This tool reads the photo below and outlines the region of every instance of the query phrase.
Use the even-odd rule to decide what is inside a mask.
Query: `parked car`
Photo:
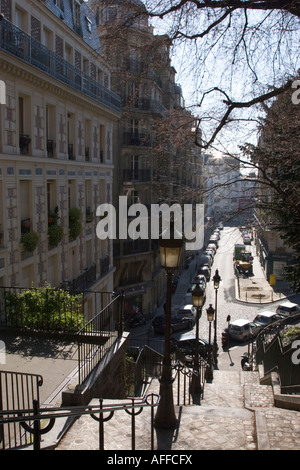
[[[255,323],[248,320],[242,319],[241,319],[233,321],[229,326],[228,329],[228,333],[231,338],[236,339],[236,340],[241,342],[246,341],[252,338],[257,335],[261,328],[261,326]]]
[[[178,348],[187,356],[193,356],[195,352],[196,340],[196,336],[192,334],[183,334],[178,338],[172,338],[172,345]],[[208,356],[209,342],[203,339],[198,338],[199,350],[199,355],[205,358]]]
[[[184,299],[184,305],[189,305],[193,304],[192,294],[190,290],[189,292],[186,293]]]
[[[182,315],[180,316],[185,317],[191,318],[194,320],[196,320],[197,311],[196,307],[193,306],[193,304],[187,304],[185,305],[180,307],[178,311],[178,315]]]
[[[219,230],[223,230],[224,226],[222,222],[218,224],[218,228]]]
[[[201,266],[198,272],[198,274],[206,276],[205,277],[207,282],[208,280],[209,282],[211,272],[210,268],[207,266]]]
[[[206,249],[207,250],[211,250],[215,252],[213,253],[216,253],[217,249],[216,245],[211,243],[210,245],[209,243]]]
[[[206,287],[206,278],[203,274],[199,274],[194,277],[193,282],[189,290],[190,291],[191,291],[193,287],[194,287],[196,283],[200,283],[199,284],[202,289],[205,289]]]
[[[247,235],[243,237],[243,241],[245,245],[251,245],[251,240],[250,236],[247,236]]]
[[[218,240],[218,239],[212,236],[211,237],[209,241],[209,244],[216,244],[214,245],[218,248],[219,245]]]
[[[213,261],[215,254],[216,253],[212,250],[206,249],[205,253],[209,256],[211,257],[212,261]]]
[[[171,319],[171,333],[182,330],[186,329],[190,329],[194,326],[195,322],[193,318],[189,317],[185,317],[181,315],[172,314]],[[152,321],[152,325],[154,333],[160,334],[164,334],[165,333],[166,321],[166,316],[164,315],[159,315]]]
[[[200,266],[204,265],[208,265],[210,267],[212,264],[212,260],[210,256],[206,254],[202,254],[200,258],[199,263]]]
[[[286,316],[292,315],[296,313],[300,313],[300,306],[297,304],[293,303],[289,301],[286,301],[278,306],[276,310],[276,313]]]
[[[259,325],[261,329],[270,324],[278,320],[283,318],[283,316],[275,312],[269,311],[264,311],[255,316],[253,322]]]

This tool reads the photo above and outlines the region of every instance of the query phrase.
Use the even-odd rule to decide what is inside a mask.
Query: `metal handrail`
[[[99,405],[93,405],[52,408],[39,408],[36,399],[33,403],[33,408],[29,409],[0,411],[0,425],[12,423],[20,423],[26,430],[34,435],[33,450],[40,450],[40,436],[50,431],[53,427],[56,419],[61,418],[77,418],[84,415],[89,415],[94,419],[99,422],[99,449],[104,451],[104,422],[109,421],[112,417],[115,411],[125,411],[132,416],[132,450],[135,450],[135,417],[142,412],[143,408],[147,407],[151,407],[151,450],[154,450],[154,435],[153,431],[154,425],[154,408],[158,406],[160,399],[160,395],[151,393],[142,398],[131,398],[128,402],[113,404],[103,404],[103,398],[99,399]],[[41,429],[40,424],[41,420],[49,420],[49,424],[45,428]],[[109,413],[109,417],[103,417],[104,413]],[[32,426],[26,422],[34,423]],[[133,411],[138,409],[138,412]]]

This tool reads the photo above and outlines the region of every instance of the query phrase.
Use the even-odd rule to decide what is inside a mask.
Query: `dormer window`
[[[85,15],[85,19],[87,30],[91,33],[92,31],[92,23],[90,19],[86,16]]]

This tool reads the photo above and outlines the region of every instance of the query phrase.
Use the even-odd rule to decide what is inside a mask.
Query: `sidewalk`
[[[286,298],[287,295],[292,294],[292,291],[286,283],[282,281],[276,282],[276,286],[272,287],[267,280],[262,267],[256,254],[253,254],[253,276],[245,277],[246,278],[240,277],[235,281],[236,291],[236,299],[243,302],[259,304],[267,304]],[[255,252],[255,247],[252,247],[252,251]]]

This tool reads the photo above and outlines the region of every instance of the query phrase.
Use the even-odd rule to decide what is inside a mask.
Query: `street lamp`
[[[218,270],[217,271],[216,269],[214,277],[213,275],[213,281],[215,292],[215,312],[214,331],[214,342],[213,349],[214,359],[215,363],[217,363],[218,353],[217,334],[217,295],[221,279]]]
[[[206,370],[206,377],[208,381],[212,381],[213,377],[212,355],[211,346],[211,322],[214,321],[214,317],[215,311],[211,304],[210,304],[208,309],[207,310],[207,319],[209,323],[209,337],[208,356],[208,366]]]
[[[199,323],[200,311],[202,307],[203,303],[204,291],[200,286],[199,281],[197,281],[195,286],[192,290],[192,296],[194,308],[195,306],[197,310],[196,321],[196,343],[194,355],[194,371],[192,378],[191,387],[192,393],[198,394],[202,392],[201,386],[200,371],[201,371],[200,367],[199,358]]]
[[[172,287],[172,277],[179,265],[183,243],[182,238],[175,238],[175,232],[174,227],[171,223],[171,232],[169,239],[161,237],[159,242],[160,248],[161,266],[166,269],[167,279],[167,286],[166,309],[165,313],[166,317],[165,330],[164,353],[162,370],[162,374],[160,380],[160,400],[155,418],[155,427],[159,429],[175,429],[178,423],[175,413],[173,398],[173,382],[171,362],[171,309]]]

